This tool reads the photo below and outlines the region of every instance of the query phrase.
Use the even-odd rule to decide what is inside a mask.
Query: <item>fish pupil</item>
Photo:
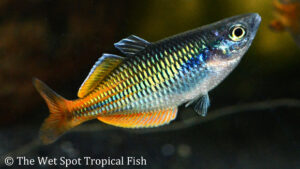
[[[239,37],[243,34],[243,30],[241,28],[237,28],[237,30],[236,28],[234,32],[235,36]]]
[[[243,26],[239,25],[235,25],[230,29],[230,33],[229,36],[231,40],[235,41],[239,41],[245,36],[246,32],[246,31]]]

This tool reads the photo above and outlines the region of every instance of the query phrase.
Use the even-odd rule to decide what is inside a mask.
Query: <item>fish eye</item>
[[[246,34],[246,30],[243,26],[239,25],[234,25],[234,26],[230,28],[229,35],[230,39],[234,41],[240,41]]]

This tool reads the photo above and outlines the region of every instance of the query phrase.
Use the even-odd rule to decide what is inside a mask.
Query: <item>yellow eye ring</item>
[[[236,25],[234,26],[230,29],[230,33],[229,36],[231,40],[235,41],[239,41],[246,35],[246,31],[245,28],[240,25]]]

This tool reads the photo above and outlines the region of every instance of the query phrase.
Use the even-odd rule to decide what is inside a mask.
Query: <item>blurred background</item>
[[[177,169],[196,168],[245,168],[300,168],[300,120],[299,108],[293,108],[286,106],[258,111],[249,111],[219,118],[208,122],[183,129],[165,132],[142,133],[138,134],[117,128],[110,128],[106,130],[79,132],[70,132],[50,146],[22,147],[38,137],[38,130],[43,121],[48,115],[48,108],[32,85],[32,78],[37,77],[46,83],[59,94],[69,99],[76,99],[78,89],[96,60],[104,53],[122,54],[113,47],[113,43],[132,34],[139,36],[149,41],[154,41],[235,15],[243,13],[256,12],[262,16],[262,22],[254,42],[239,65],[228,78],[214,90],[210,92],[211,104],[210,110],[217,110],[222,107],[283,98],[300,99],[300,50],[288,32],[280,33],[271,31],[268,26],[273,17],[274,10],[272,0],[148,0],[141,1],[133,0],[124,1],[120,0],[105,1],[101,0],[90,0],[80,1],[62,0],[58,1],[52,0],[0,0],[0,155],[4,156],[8,153],[20,148],[26,149],[24,156],[29,157],[45,156],[73,158],[87,156],[98,158],[126,156],[142,156],[147,159],[147,165],[142,168],[158,169],[163,168]],[[179,110],[179,115],[175,123],[192,118],[204,118],[197,115],[191,108],[185,109],[183,105]],[[89,122],[99,124],[100,128],[106,126],[96,120]]]

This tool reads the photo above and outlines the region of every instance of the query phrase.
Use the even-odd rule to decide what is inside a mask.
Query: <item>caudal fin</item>
[[[40,138],[44,144],[49,144],[53,142],[60,136],[68,130],[73,127],[72,123],[68,120],[68,115],[71,113],[69,113],[67,105],[70,101],[69,101],[65,99],[61,96],[56,93],[45,84],[41,81],[37,79],[33,79],[33,83],[37,90],[47,103],[50,113],[49,117],[45,120],[41,127],[40,132]]]

